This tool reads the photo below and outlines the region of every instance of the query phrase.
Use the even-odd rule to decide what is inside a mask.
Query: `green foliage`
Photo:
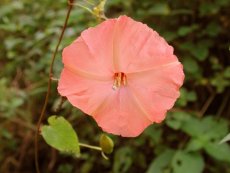
[[[154,15],[168,15],[170,13],[170,9],[168,4],[166,3],[156,3],[155,5],[151,7],[148,11],[149,14]]]
[[[227,134],[228,130],[228,123],[225,119],[220,119],[218,120],[211,116],[208,116],[202,119],[195,118],[195,117],[191,115],[186,113],[181,112],[179,113],[175,113],[171,115],[169,115],[169,117],[166,122],[170,127],[176,130],[180,130],[188,134],[191,138],[186,147],[187,152],[188,151],[201,151],[202,149],[209,155],[215,159],[223,161],[229,162],[230,156],[229,158],[230,152],[230,146],[226,144],[223,144],[219,145],[219,141]]]
[[[71,154],[75,156],[79,156],[80,154],[80,149],[78,141],[78,138],[76,133],[69,122],[62,117],[52,116],[51,115],[48,119],[48,121],[49,125],[43,125],[41,129],[41,133],[46,142],[51,146],[60,151],[66,153]]]
[[[200,154],[192,153],[188,153],[181,151],[177,151],[174,156],[172,160],[172,162],[173,172],[178,173],[185,173],[183,172],[190,173],[202,173],[202,172],[204,168],[204,162],[202,156]]]
[[[178,99],[176,104],[179,106],[184,107],[182,106],[186,106],[189,102],[195,102],[197,100],[197,96],[195,91],[189,91],[185,88],[182,87],[180,90],[180,98]]]
[[[212,157],[218,160],[228,162],[228,164],[230,163],[230,159],[229,157],[230,153],[230,149],[229,145],[225,144],[217,145],[219,144],[212,142],[211,144],[210,142],[205,144],[204,148],[207,154],[208,154]]]
[[[136,1],[132,0],[107,0],[105,15],[110,18],[125,14],[135,19],[147,24],[162,35],[174,48],[175,53],[184,66],[185,76],[185,83],[181,91],[181,95],[174,109],[168,113],[167,118],[162,124],[149,126],[140,137],[132,139],[112,136],[115,146],[109,161],[101,159],[100,153],[88,150],[82,153],[80,158],[75,159],[66,155],[58,155],[52,152],[46,144],[40,142],[40,164],[43,172],[69,173],[73,172],[86,173],[94,172],[123,173],[136,172],[159,173],[202,172],[215,173],[222,172],[229,173],[230,153],[229,143],[224,141],[229,140],[229,118],[230,86],[229,47],[230,33],[229,12],[230,0],[194,1],[165,1],[161,0],[157,1],[147,0]],[[33,162],[34,152],[32,147],[35,124],[40,113],[47,85],[48,74],[51,56],[56,44],[65,18],[67,4],[66,0],[60,0],[56,2],[49,0],[32,1],[24,0],[18,1],[0,0],[0,7],[0,97],[0,172],[8,173],[13,172],[34,172]],[[78,150],[77,144],[67,137],[71,134],[76,139],[73,129],[77,131],[80,139],[89,144],[98,144],[101,131],[89,116],[84,116],[81,111],[73,107],[66,101],[62,104],[56,90],[57,84],[53,82],[50,98],[46,115],[53,114],[65,115],[72,125],[72,127],[62,118],[49,118],[50,125],[44,126],[50,136],[47,143],[53,143],[54,136],[64,137],[65,140],[57,141],[54,145],[62,151],[67,150]],[[75,39],[84,29],[95,25],[98,21],[84,9],[74,6],[65,35],[60,47],[54,68],[54,77],[58,78],[62,69],[61,56],[61,50]],[[56,132],[63,125],[69,130],[66,134]],[[77,1],[93,10],[93,5],[83,0]],[[71,149],[63,147],[63,141],[70,143]],[[99,0],[88,0],[95,4],[99,5]],[[221,139],[224,143],[220,144]]]
[[[26,94],[22,91],[18,89],[12,87],[11,89],[9,86],[9,84],[6,78],[1,78],[0,81],[0,96],[1,94],[0,101],[0,111],[5,118],[9,118],[16,115],[15,114],[16,112],[20,114],[20,108],[24,103],[26,99]]]
[[[59,166],[57,172],[58,173],[71,173],[73,169],[73,166],[70,164],[63,164]]]
[[[171,150],[167,150],[162,153],[155,159],[154,160],[149,167],[147,171],[147,173],[155,173],[170,172],[171,168],[170,169],[170,164],[172,160],[175,153],[175,151]]]
[[[171,150],[167,150],[162,153],[155,159],[154,159],[149,168],[147,171],[147,173],[163,173],[161,172],[168,173],[185,173],[183,172],[190,173],[201,173],[204,169],[204,161],[201,155],[197,153],[188,153],[184,151],[179,150],[177,151],[173,150],[169,149]]]
[[[114,157],[115,161],[113,167],[113,172],[116,173],[124,173],[128,171],[132,165],[133,161],[133,153],[131,148],[125,147],[123,147],[121,148],[116,151],[115,158]]]
[[[190,26],[181,26],[178,30],[177,34],[180,36],[185,36],[193,32],[198,29],[198,26],[197,25],[194,25]]]

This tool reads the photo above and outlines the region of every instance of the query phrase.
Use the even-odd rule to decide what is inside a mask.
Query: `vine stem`
[[[52,56],[50,68],[49,72],[49,76],[47,90],[44,103],[42,109],[41,113],[38,120],[37,125],[35,136],[34,144],[35,150],[35,163],[36,173],[40,173],[40,171],[38,159],[39,154],[38,153],[38,142],[40,127],[45,114],[45,110],[46,110],[50,94],[51,88],[52,79],[53,75],[53,69],[55,58],[59,48],[61,42],[63,38],[64,33],[66,29],[67,25],[71,10],[72,10],[72,6],[69,2],[68,5],[68,9],[64,23],[58,42]],[[67,1],[73,3],[74,0],[71,0]]]
[[[102,148],[97,146],[94,146],[82,143],[79,143],[79,146],[91,149],[95,150],[102,151]]]

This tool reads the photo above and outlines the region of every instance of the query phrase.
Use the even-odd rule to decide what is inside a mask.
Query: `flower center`
[[[115,73],[114,76],[114,83],[112,88],[115,90],[119,88],[119,87],[123,85],[124,87],[126,85],[127,81],[126,75],[122,72],[117,72],[119,73]]]

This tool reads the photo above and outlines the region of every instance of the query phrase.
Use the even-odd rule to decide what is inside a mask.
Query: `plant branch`
[[[224,98],[218,110],[216,115],[218,116],[216,117],[220,117],[222,113],[223,112],[225,107],[228,103],[228,101],[230,97],[230,92],[228,91],[224,97]]]
[[[199,112],[199,117],[202,117],[205,113],[214,99],[216,95],[216,94],[210,87],[208,88],[211,94],[208,98],[206,102],[204,104]]]
[[[39,173],[40,173],[39,165],[38,160],[38,140],[41,123],[44,117],[46,108],[48,103],[49,98],[51,89],[52,77],[53,73],[53,69],[55,58],[59,48],[61,42],[67,25],[71,10],[72,10],[72,5],[69,4],[68,7],[68,9],[64,23],[61,33],[59,37],[59,39],[54,52],[52,56],[51,65],[50,64],[49,76],[47,90],[44,103],[42,109],[41,113],[38,120],[37,125],[36,131],[34,144],[35,146],[35,162],[36,172]],[[73,3],[74,0],[68,0],[72,3]]]

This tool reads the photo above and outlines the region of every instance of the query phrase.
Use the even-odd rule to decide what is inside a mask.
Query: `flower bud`
[[[105,154],[109,154],[113,152],[114,144],[111,138],[108,136],[104,134],[103,133],[100,137],[100,146],[102,149],[102,150]]]

